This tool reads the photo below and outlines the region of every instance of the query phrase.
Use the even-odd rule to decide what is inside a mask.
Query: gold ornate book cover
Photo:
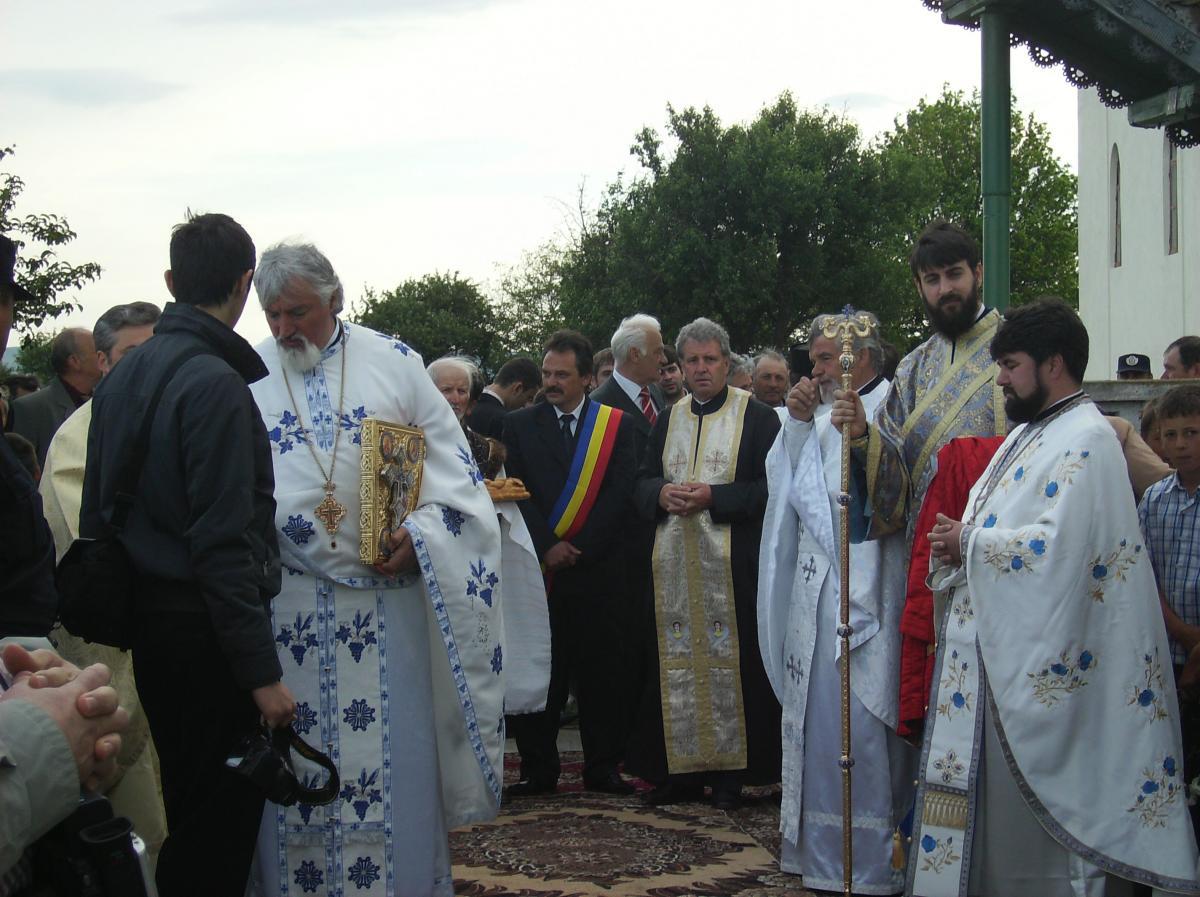
[[[360,562],[371,565],[387,560],[387,535],[395,530],[416,507],[419,497],[426,449],[423,431],[418,428],[403,426],[372,418],[363,420],[361,434],[360,497]]]

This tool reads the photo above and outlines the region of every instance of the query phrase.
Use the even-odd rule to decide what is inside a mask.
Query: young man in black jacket
[[[281,679],[268,606],[280,586],[280,563],[274,525],[273,472],[267,433],[247,385],[268,373],[258,355],[232,328],[245,306],[255,265],[255,248],[247,232],[227,215],[195,215],[173,231],[166,283],[176,302],[167,306],[151,340],[125,357],[95,392],[80,525],[83,537],[102,536],[111,524],[121,467],[133,450],[150,398],[164,379],[170,378],[156,411],[132,509],[120,537],[137,571],[133,656],[139,691],[159,754],[169,832],[158,863],[157,881],[162,896],[243,894],[264,801],[263,793],[224,764],[261,717],[273,728],[290,724],[295,703]]]

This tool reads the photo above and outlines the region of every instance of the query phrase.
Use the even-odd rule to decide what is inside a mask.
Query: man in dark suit
[[[503,423],[506,413],[522,408],[529,404],[541,386],[541,373],[536,363],[530,359],[519,356],[511,359],[501,366],[492,383],[484,389],[466,419],[471,430],[484,436],[500,439],[503,433]]]
[[[574,331],[558,331],[547,341],[542,373],[546,402],[507,415],[504,428],[508,475],[521,478],[532,497],[519,504],[546,575],[552,643],[551,678],[545,711],[510,718],[510,729],[521,755],[521,781],[507,790],[510,797],[554,792],[560,770],[556,741],[560,716],[574,675],[584,758],[584,786],[612,793],[630,793],[634,790],[618,773],[625,733],[624,689],[613,687],[621,674],[622,656],[618,648],[628,629],[622,627],[621,601],[625,585],[623,546],[620,524],[628,512],[636,463],[630,416],[587,398],[584,386],[592,372],[592,349],[586,338]],[[591,445],[595,468],[582,463]]]
[[[624,319],[610,340],[616,366],[611,377],[589,395],[591,399],[624,411],[632,424],[636,457],[640,465],[654,423],[667,404],[658,382],[660,369],[667,360],[659,322],[649,315],[638,314]],[[623,690],[628,697],[625,703],[628,727],[632,727],[647,678],[651,673],[645,641],[654,631],[651,558],[656,524],[640,515],[631,500],[622,524],[627,587],[622,604],[626,635],[620,643],[625,658]]]
[[[91,332],[82,328],[71,328],[61,331],[51,342],[50,361],[56,376],[47,386],[36,392],[13,401],[9,419],[9,429],[27,439],[34,445],[40,467],[44,464],[51,439],[64,420],[89,398],[101,375],[98,358]]]

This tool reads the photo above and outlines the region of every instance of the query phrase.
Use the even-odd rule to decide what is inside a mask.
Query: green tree
[[[432,273],[418,279],[406,280],[394,289],[382,292],[367,287],[361,301],[351,309],[350,319],[360,324],[397,337],[416,349],[427,363],[446,354],[461,354],[478,358],[489,368],[494,367],[497,356],[504,352],[497,313],[477,284],[454,273]]]
[[[36,375],[42,384],[46,384],[52,381],[55,375],[50,362],[51,344],[58,331],[52,332],[32,332],[26,335],[22,342],[17,365],[21,373]]]
[[[980,98],[977,92],[970,97],[947,87],[935,102],[922,100],[877,142],[882,182],[880,217],[885,223],[880,248],[887,258],[885,269],[889,288],[912,298],[905,321],[899,322],[902,340],[908,341],[925,333],[925,321],[915,298],[908,261],[909,249],[923,226],[939,217],[954,221],[982,240],[982,204],[980,158]],[[1020,304],[1050,292],[1078,305],[1077,236],[1077,178],[1052,151],[1046,126],[1029,114],[1023,114],[1013,103],[1011,146],[1012,150],[1011,304]]]
[[[515,355],[524,355],[540,360],[545,341],[554,331],[567,326],[561,304],[561,286],[564,249],[552,242],[522,256],[521,261],[506,270],[501,277],[494,305],[501,333],[500,347],[505,358],[498,359],[499,363]]]
[[[15,210],[16,203],[25,186],[22,178],[9,172],[0,171],[0,230],[18,243],[18,259],[16,277],[35,297],[35,301],[18,305],[15,309],[15,327],[24,334],[23,344],[28,342],[32,330],[46,321],[80,307],[78,301],[68,294],[99,278],[102,269],[98,264],[90,262],[75,266],[58,257],[58,250],[75,239],[76,235],[63,217],[47,213],[18,215]],[[0,147],[0,162],[14,153],[14,147]]]
[[[723,126],[711,109],[668,110],[668,132],[674,151],[668,156],[656,131],[643,129],[631,150],[644,172],[627,185],[617,178],[564,260],[561,304],[567,319],[604,342],[622,317],[640,309],[659,316],[668,335],[701,313],[723,323],[737,349],[789,344],[812,315],[872,291],[871,238],[878,183],[875,159],[863,149],[855,123],[825,111],[801,111],[786,93],[748,125]]]

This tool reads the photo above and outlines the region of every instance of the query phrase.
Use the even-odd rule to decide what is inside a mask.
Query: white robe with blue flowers
[[[938,662],[926,725],[907,893],[921,895],[1102,893],[1106,874],[1173,891],[1197,891],[1197,852],[1187,808],[1176,698],[1164,625],[1119,442],[1095,406],[1085,399],[1011,433],[969,495],[962,566],[937,568],[930,578],[939,610]],[[1054,840],[1027,849],[1031,832]],[[997,788],[997,772],[1007,772],[1012,784]]]
[[[328,807],[266,805],[251,886],[262,894],[452,895],[447,827],[493,817],[499,805],[504,735],[500,591],[500,537],[495,511],[453,412],[426,375],[420,357],[401,342],[352,324],[343,324],[343,335],[326,348],[318,365],[306,374],[286,371],[298,409],[291,404],[276,346],[270,339],[258,347],[271,375],[252,387],[273,447],[283,585],[272,609],[284,681],[298,700],[296,727],[304,739],[332,755],[341,775],[341,793]],[[367,416],[424,430],[427,450],[418,507],[404,523],[415,545],[421,572],[389,580],[358,562],[360,429]],[[311,443],[327,471],[338,440],[335,474],[336,497],[348,510],[335,537],[337,547],[313,513],[323,496],[323,478],[309,449]],[[344,399],[340,414],[342,352],[346,352]]]

